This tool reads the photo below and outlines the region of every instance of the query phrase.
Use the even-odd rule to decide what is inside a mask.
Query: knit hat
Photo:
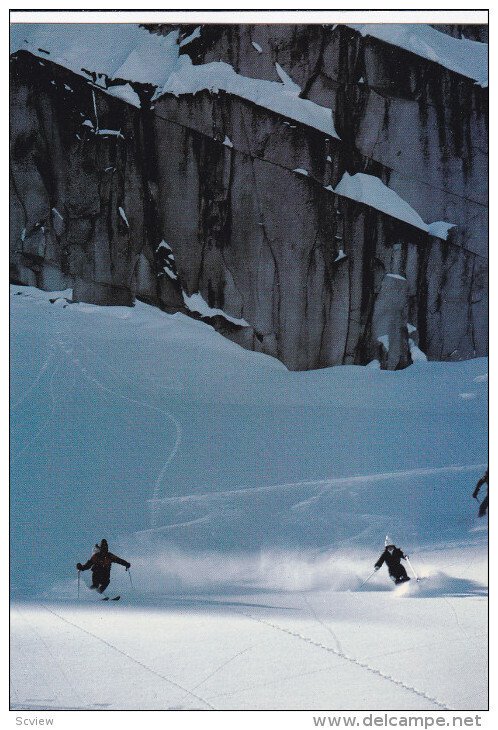
[[[394,544],[389,535],[386,535],[385,540],[385,547],[394,546]]]

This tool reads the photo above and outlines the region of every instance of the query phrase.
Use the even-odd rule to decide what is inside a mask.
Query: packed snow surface
[[[351,28],[358,31],[364,36],[371,36],[390,44],[404,49],[476,81],[481,86],[486,87],[488,83],[488,44],[466,39],[458,39],[439,31],[427,24],[386,23],[384,24],[346,24]]]
[[[452,363],[419,362],[404,371],[386,372],[374,367],[338,367],[309,372],[290,372],[277,360],[239,348],[203,323],[180,314],[168,315],[139,302],[134,308],[71,304],[71,291],[48,293],[26,287],[11,287],[11,572],[12,588],[11,701],[13,709],[171,709],[482,710],[486,708],[487,604],[487,518],[479,519],[472,491],[486,464],[487,360]],[[113,566],[108,595],[122,595],[118,603],[104,603],[88,588],[89,572],[82,572],[79,597],[75,562],[85,561],[104,536],[112,551],[131,562],[132,585],[122,566]],[[406,552],[421,581],[394,588],[384,567],[361,587],[383,549],[386,533]],[[102,683],[98,666],[120,681]]]

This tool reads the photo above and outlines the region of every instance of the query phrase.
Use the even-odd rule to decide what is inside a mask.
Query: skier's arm
[[[382,554],[378,560],[374,565],[375,569],[379,569],[383,564],[385,560],[385,555],[383,552]]]
[[[78,563],[77,565],[77,569],[83,571],[84,571],[90,568],[92,564],[92,560],[90,559],[84,564]]]
[[[473,493],[473,498],[477,498],[478,495],[481,487],[486,481],[486,475],[485,475],[478,481]]]
[[[111,553],[107,553],[109,557],[113,563],[117,563],[122,565],[126,568],[128,569],[131,565],[130,563]]]

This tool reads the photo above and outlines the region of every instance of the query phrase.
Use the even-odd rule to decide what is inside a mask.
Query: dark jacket
[[[97,572],[104,576],[109,576],[110,574],[112,563],[117,563],[122,565],[127,568],[130,568],[130,563],[109,552],[96,552],[88,561],[78,568],[83,571],[90,568],[93,572]]]
[[[401,560],[407,557],[400,548],[394,547],[392,554],[386,548],[375,565],[376,568],[380,568],[383,564],[385,562],[387,566],[390,573],[395,572],[399,569]]]

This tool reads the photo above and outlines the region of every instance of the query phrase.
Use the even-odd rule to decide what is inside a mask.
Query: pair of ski
[[[108,596],[103,597],[101,600],[104,601],[116,601],[120,600],[121,596],[120,595],[114,596],[116,597],[111,598]]]

